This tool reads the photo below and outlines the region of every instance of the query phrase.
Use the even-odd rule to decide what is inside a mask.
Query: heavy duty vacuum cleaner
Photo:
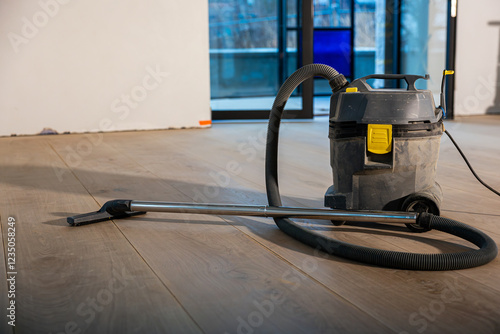
[[[266,187],[269,206],[229,205],[161,202],[130,200],[114,200],[107,202],[99,211],[66,218],[69,224],[75,226],[106,220],[124,218],[148,212],[163,212],[272,217],[277,225],[283,232],[304,243],[334,255],[365,263],[394,268],[416,270],[450,270],[468,268],[486,264],[497,256],[497,246],[491,238],[479,230],[465,224],[439,216],[442,190],[435,180],[440,141],[443,130],[444,99],[441,94],[441,107],[435,108],[431,91],[415,89],[415,80],[429,78],[412,75],[371,75],[348,83],[343,75],[327,65],[313,64],[304,66],[291,75],[281,87],[272,107],[268,128],[265,165]],[[283,207],[278,186],[278,138],[281,119],[286,102],[296,87],[305,80],[319,75],[328,80],[332,89],[329,132],[333,183],[326,192],[325,203],[326,209]],[[331,220],[336,226],[345,223],[372,222],[406,224],[411,231],[422,232],[434,229],[455,235],[472,243],[479,248],[457,253],[424,254],[390,251],[359,246],[340,241],[310,230],[294,222],[290,218]],[[408,89],[374,89],[367,83],[367,79],[397,79],[406,81]]]

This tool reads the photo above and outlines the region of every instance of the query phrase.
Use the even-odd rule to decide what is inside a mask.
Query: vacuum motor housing
[[[436,109],[431,91],[415,89],[415,81],[419,79],[427,80],[428,76],[390,74],[386,75],[371,75],[356,80],[331,96],[329,139],[330,137],[331,165],[333,172],[333,184],[327,191],[325,197],[325,206],[336,209],[409,211],[428,212],[438,215],[442,196],[441,188],[435,181],[440,142],[443,129],[441,108]],[[374,89],[365,81],[369,79],[404,79],[408,85],[408,89]]]

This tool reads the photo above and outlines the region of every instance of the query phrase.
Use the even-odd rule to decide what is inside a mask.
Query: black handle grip
[[[425,76],[414,75],[402,74],[372,74],[359,79],[360,80],[367,85],[366,80],[371,79],[403,79],[407,82],[408,86],[408,90],[412,90],[415,91],[417,90],[415,86],[415,84],[416,80],[421,79],[428,80],[430,75],[426,74]]]

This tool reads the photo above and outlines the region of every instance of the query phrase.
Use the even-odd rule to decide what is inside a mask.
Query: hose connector
[[[347,85],[348,85],[348,81],[346,79],[344,75],[340,73],[328,81],[331,88],[333,93],[334,93],[341,89]]]
[[[432,229],[431,224],[431,220],[434,215],[430,213],[426,212],[420,212],[417,218],[417,224],[421,227],[427,230],[431,230]]]

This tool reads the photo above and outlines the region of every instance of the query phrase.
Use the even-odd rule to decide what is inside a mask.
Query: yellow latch
[[[392,148],[392,125],[388,124],[368,124],[367,139],[367,147],[368,151],[377,154],[385,154],[391,152]]]
[[[346,92],[348,93],[353,92],[357,92],[358,90],[358,88],[356,87],[348,87],[350,88],[346,88]]]
[[[454,74],[454,70],[444,70],[444,73],[442,74],[447,75],[453,75]]]

